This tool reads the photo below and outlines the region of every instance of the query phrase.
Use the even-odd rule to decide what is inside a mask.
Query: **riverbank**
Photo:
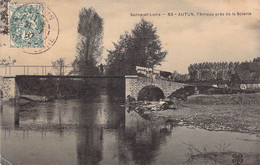
[[[224,94],[206,95],[195,95],[189,96],[187,101],[184,103],[189,104],[194,104],[211,105],[230,105],[249,104],[259,104],[260,106],[260,93],[256,93],[248,94],[242,93],[244,94]]]
[[[247,94],[225,95],[199,95],[188,98],[187,102],[181,102],[182,106],[175,110],[170,109],[161,111],[148,111],[144,114],[150,118],[148,119],[155,120],[159,118],[163,118],[167,121],[179,126],[185,125],[191,127],[195,127],[204,129],[212,131],[226,131],[256,134],[260,136],[259,114],[260,112],[259,106],[260,104],[260,93],[256,94]]]

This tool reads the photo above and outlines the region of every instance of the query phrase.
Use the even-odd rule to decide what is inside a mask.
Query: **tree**
[[[131,71],[133,66],[139,66],[152,68],[157,65],[161,65],[161,63],[164,59],[167,54],[167,51],[162,51],[162,47],[161,42],[157,34],[157,30],[151,22],[146,21],[143,19],[137,24],[136,24],[134,29],[133,29],[131,35],[127,32],[123,35],[120,36],[118,43],[114,43],[114,50],[109,50],[108,53],[107,63],[108,67],[108,73],[113,74],[127,74]]]
[[[138,59],[137,63],[141,66],[152,68],[156,65],[161,65],[161,63],[165,57],[167,53],[166,51],[162,51],[161,40],[160,42],[159,37],[157,34],[157,28],[153,27],[153,23],[144,20],[143,18],[135,27],[132,31],[133,37],[133,42],[135,50],[133,53]]]
[[[253,61],[254,62],[260,62],[260,57],[256,57],[258,58],[254,58]]]
[[[52,61],[52,66],[54,70],[57,75],[64,75],[65,73],[65,58],[59,58],[59,59],[53,62]]]
[[[11,1],[9,0],[0,0],[0,5],[2,9],[0,11],[0,18],[1,16],[0,25],[0,34],[4,34],[4,35],[8,34],[8,30],[9,32],[8,27],[8,3]]]
[[[212,82],[216,82],[216,80],[219,82],[223,82],[230,81],[233,74],[235,74],[236,68],[238,67],[239,63],[237,62],[228,62],[230,63],[224,62],[213,62],[215,63],[203,62],[205,63],[191,64],[188,68],[189,74],[191,81],[199,81]]]
[[[79,14],[78,33],[78,42],[76,47],[77,53],[76,59],[74,60],[72,64],[73,68],[73,73],[75,73],[81,75],[90,75],[97,74],[98,72],[97,64],[101,58],[101,56],[103,49],[102,45],[103,33],[103,20],[96,12],[93,8],[82,8]]]
[[[116,74],[120,75],[129,74],[131,73],[131,67],[135,65],[136,61],[137,60],[133,58],[132,54],[133,50],[132,51],[133,47],[132,36],[128,33],[127,32],[123,35],[121,35],[118,43],[113,43],[115,48],[115,50],[108,50],[108,58],[105,60],[107,60],[108,70],[108,74]]]
[[[179,74],[175,69],[171,76],[171,79],[178,82],[186,82],[190,80],[190,75],[188,74]]]

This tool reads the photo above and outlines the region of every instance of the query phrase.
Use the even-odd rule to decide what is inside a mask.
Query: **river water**
[[[3,159],[15,165],[65,165],[102,164],[106,165],[127,164],[138,164],[142,165],[149,164],[211,164],[211,161],[201,162],[196,161],[187,163],[189,150],[187,148],[187,143],[191,144],[198,149],[205,147],[210,151],[214,151],[221,146],[227,145],[230,150],[243,153],[258,152],[260,140],[254,135],[226,132],[217,132],[185,127],[169,127],[163,120],[151,121],[145,119],[135,112],[131,111],[117,103],[112,102],[107,94],[103,93],[91,100],[83,99],[58,100],[51,102],[45,102],[24,106],[18,106],[7,104],[1,104],[1,155]],[[231,161],[227,164],[233,164]]]

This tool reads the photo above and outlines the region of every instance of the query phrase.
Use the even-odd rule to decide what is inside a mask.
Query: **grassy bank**
[[[189,98],[187,102],[182,102],[182,107],[176,110],[170,110],[151,112],[148,114],[152,120],[162,116],[166,120],[174,122],[178,125],[186,125],[193,126],[208,130],[223,131],[231,131],[256,134],[260,135],[259,115],[260,113],[260,104],[258,99],[260,95],[258,94],[239,94],[237,95],[217,95],[207,96],[203,95],[193,96]],[[231,100],[235,100],[239,97],[240,101],[237,104],[236,101],[229,101]]]
[[[189,97],[186,103],[187,104],[195,104],[212,105],[224,105],[222,104],[228,105],[247,104],[259,104],[260,106],[260,93],[248,94],[244,94],[230,94],[220,95],[222,94],[216,95],[194,95]]]

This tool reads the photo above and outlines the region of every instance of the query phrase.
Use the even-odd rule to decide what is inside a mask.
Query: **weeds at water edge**
[[[189,162],[193,162],[195,160],[199,160],[197,159],[202,158],[210,160],[213,163],[211,164],[216,164],[218,160],[218,155],[221,154],[226,154],[231,152],[231,149],[230,151],[229,147],[231,144],[224,143],[217,146],[217,144],[215,147],[217,151],[209,151],[207,145],[203,146],[202,149],[199,149],[194,146],[191,142],[187,143],[182,141],[180,142],[187,146],[188,153],[187,154],[188,158],[186,162],[189,163]]]

